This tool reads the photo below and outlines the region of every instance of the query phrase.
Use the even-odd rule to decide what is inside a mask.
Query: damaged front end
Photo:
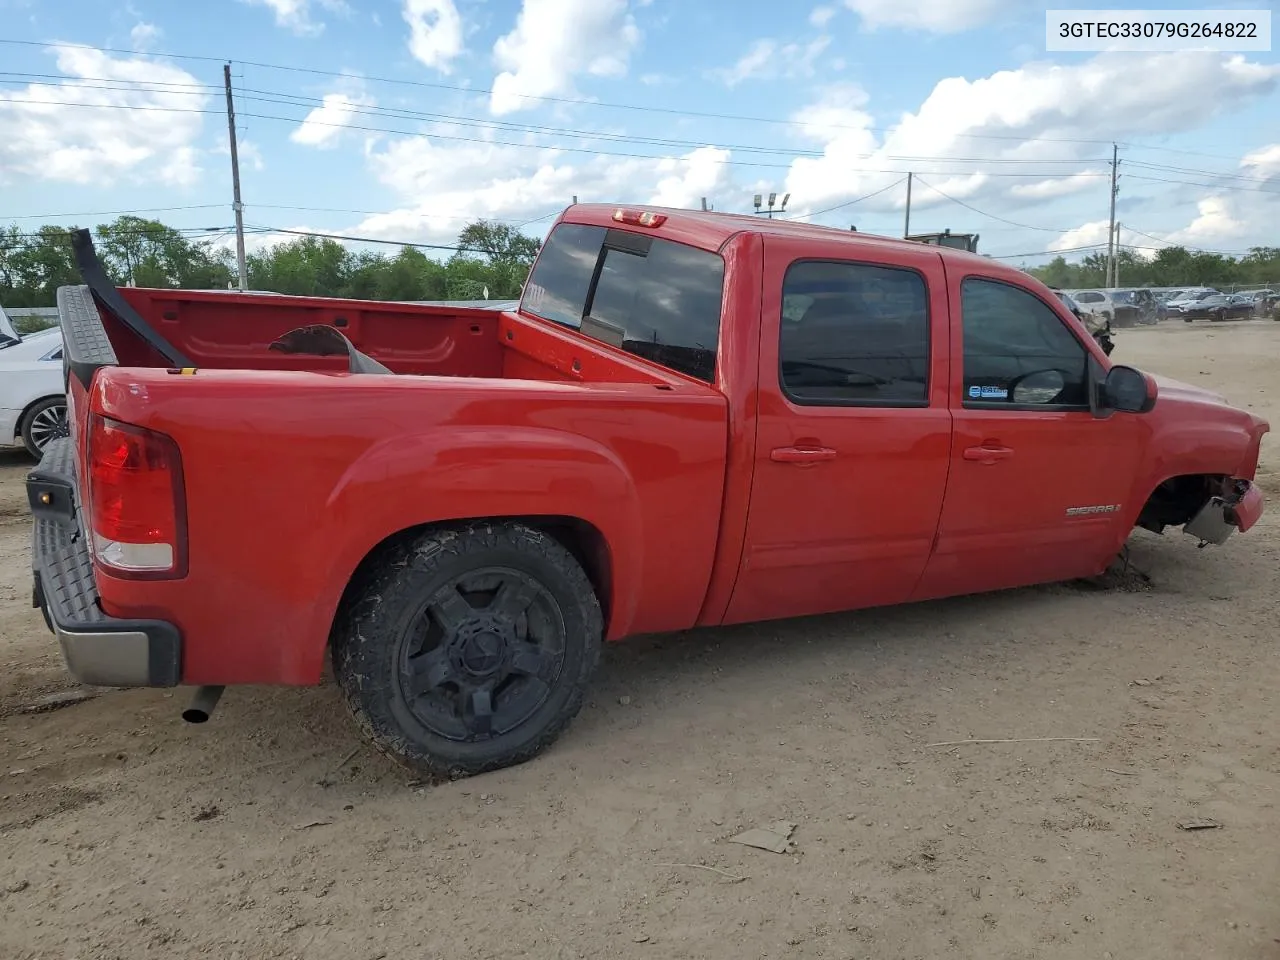
[[[1264,497],[1262,491],[1250,481],[1231,477],[1184,476],[1172,478],[1161,485],[1151,496],[1139,517],[1137,526],[1161,535],[1168,526],[1181,526],[1184,533],[1198,540],[1200,546],[1224,544],[1234,532],[1246,532],[1258,522],[1264,511]]]
[[[1222,545],[1235,531],[1246,532],[1260,519],[1264,508],[1264,500],[1261,490],[1249,481],[1238,479],[1227,479],[1222,481],[1218,492],[1211,496],[1183,527],[1185,533],[1199,540],[1202,546],[1209,544]]]

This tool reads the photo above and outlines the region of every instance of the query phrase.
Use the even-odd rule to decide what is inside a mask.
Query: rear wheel
[[[541,531],[519,523],[477,523],[458,528],[428,530],[385,551],[354,586],[335,626],[332,647],[335,675],[359,724],[376,747],[419,773],[434,777],[462,777],[521,763],[552,743],[580,710],[586,686],[599,660],[602,631],[601,608],[583,568],[561,543]]]
[[[24,445],[29,454],[38,459],[42,456],[45,448],[51,440],[67,435],[67,419],[65,398],[60,397],[50,397],[33,404],[24,414],[20,424],[20,434]]]

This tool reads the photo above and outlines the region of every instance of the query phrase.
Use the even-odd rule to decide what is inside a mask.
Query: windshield
[[[21,338],[12,324],[10,319],[1,306],[0,309],[0,350],[20,342]]]

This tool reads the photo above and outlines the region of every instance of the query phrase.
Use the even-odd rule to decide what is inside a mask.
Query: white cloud
[[[574,77],[583,74],[599,77],[619,77],[626,73],[631,53],[640,42],[640,32],[628,7],[628,0],[524,0],[513,31],[499,38],[493,48],[494,59],[501,71],[493,82],[490,109],[499,116],[537,105],[526,97],[542,97],[572,94]]]
[[[20,177],[83,184],[107,185],[124,176],[183,187],[198,181],[201,173],[196,145],[202,133],[203,115],[190,111],[211,108],[212,101],[195,76],[176,66],[151,58],[114,57],[95,49],[78,46],[54,47],[58,69],[69,78],[65,83],[35,83],[0,93],[0,183]],[[88,86],[78,82],[92,77],[127,82],[129,87]],[[70,103],[88,104],[109,109],[65,106]]]
[[[464,224],[479,217],[516,222],[536,220],[529,232],[545,230],[551,219],[547,215],[568,205],[575,194],[584,202],[635,203],[697,208],[704,196],[720,209],[740,206],[730,179],[729,150],[703,146],[676,158],[640,158],[585,154],[571,155],[549,148],[470,143],[454,146],[425,136],[397,139],[367,154],[372,174],[401,199],[396,210],[367,217],[348,231],[353,235],[431,243],[451,243]]]
[[[1220,196],[1208,196],[1197,202],[1197,216],[1184,228],[1164,237],[1169,242],[1192,246],[1221,246],[1240,239],[1248,232],[1248,225],[1244,217],[1236,212],[1232,202]]]
[[[844,0],[845,6],[860,16],[865,27],[870,30],[886,27],[941,33],[953,33],[967,30],[987,22],[1003,11],[1015,9],[1022,0]]]
[[[336,144],[344,128],[355,122],[359,117],[358,109],[362,107],[374,106],[376,102],[372,97],[342,93],[324,95],[321,106],[313,108],[299,126],[290,134],[290,139],[299,144],[320,147],[330,147]]]
[[[681,158],[659,161],[657,171],[661,177],[647,201],[651,205],[679,208],[694,208],[700,206],[701,198],[715,196],[729,188],[729,150],[709,146],[699,148]]]
[[[402,16],[410,29],[409,48],[413,57],[422,64],[446,74],[450,73],[452,61],[462,53],[464,45],[462,19],[453,0],[403,0]]]
[[[1092,173],[1081,173],[1070,176],[1044,179],[1028,183],[1016,183],[1010,189],[1010,195],[1017,199],[1049,200],[1096,188],[1099,182],[1099,177]]]
[[[781,78],[790,79],[813,76],[817,61],[831,43],[830,36],[821,36],[806,44],[792,43],[781,44],[768,38],[755,41],[745,54],[730,68],[712,71],[713,75],[731,88],[747,80],[769,80]]]
[[[344,0],[283,0],[241,0],[242,3],[265,7],[273,12],[276,25],[300,36],[316,36],[323,32],[325,24],[316,18],[316,6],[335,14],[346,15],[350,14],[350,8]]]
[[[809,16],[809,20],[810,24],[820,29],[823,28],[833,19],[837,12],[835,8],[828,6],[820,6],[813,9]]]
[[[1055,251],[1062,250],[1066,251],[1088,246],[1104,245],[1108,244],[1109,219],[1091,221],[1064,232],[1047,245],[1047,249]]]
[[[139,52],[144,52],[152,48],[163,34],[163,30],[155,25],[147,22],[139,22],[131,29],[130,38],[132,49]]]
[[[1246,154],[1242,159],[1240,166],[1245,171],[1245,175],[1264,179],[1280,178],[1280,143],[1264,147]]]
[[[798,213],[821,209],[889,185],[912,169],[921,176],[912,207],[946,204],[927,184],[960,199],[974,201],[998,214],[1032,206],[1049,198],[1092,188],[1104,210],[1110,150],[1102,145],[1064,141],[1068,139],[1131,139],[1182,132],[1276,89],[1280,66],[1251,63],[1239,56],[1177,53],[1103,55],[1069,66],[1038,62],[975,80],[951,78],[940,81],[916,112],[907,114],[885,134],[872,129],[872,120],[862,109],[866,96],[855,87],[836,87],[792,118],[803,122],[802,134],[821,145],[822,157],[795,159],[785,183]],[[891,190],[868,204],[881,210],[901,206],[903,191]],[[983,219],[956,207],[956,219],[980,228]],[[968,174],[971,169],[1015,173],[1017,177]],[[1014,218],[1040,225],[1031,212]]]
[[[247,169],[257,172],[264,170],[266,165],[262,151],[256,142],[240,137],[237,141],[237,150],[238,158],[242,172]],[[230,151],[224,130],[221,134],[209,152],[214,155],[229,157]]]

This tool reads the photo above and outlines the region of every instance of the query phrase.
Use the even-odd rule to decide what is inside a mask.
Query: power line
[[[1166,178],[1148,177],[1132,173],[1127,175],[1128,179],[1145,182],[1175,184],[1198,187],[1210,190],[1223,190],[1280,196],[1280,190],[1270,190],[1261,185],[1255,187],[1218,183],[1218,184]]]
[[[1005,255],[991,255],[991,259],[1016,259],[1026,257],[1054,255],[1095,250],[1106,246],[1105,242],[1080,246],[1051,250]]]
[[[1277,183],[1277,177],[1254,177],[1212,170],[1164,165],[1141,161],[1126,161],[1129,165],[1158,171],[1203,176],[1209,176],[1249,182],[1266,183]]]
[[[441,89],[473,96],[492,95],[492,88],[475,88],[426,81],[376,76],[356,75],[344,72],[225,57],[161,52],[145,52],[127,49],[74,43],[5,39],[0,39],[0,44],[57,49],[69,47],[137,57],[223,63],[228,61],[242,65],[285,72],[431,89]],[[885,127],[868,127],[845,124],[814,124],[809,121],[689,110],[577,98],[519,94],[522,100],[721,120],[810,128],[839,129],[884,133],[896,129]],[[1116,141],[1128,149],[1133,149],[1193,154],[1198,152],[1129,142],[1121,142],[1106,138],[1032,137],[983,133],[954,133],[955,137],[1023,143],[1061,143],[1109,145]],[[1213,154],[1198,154],[1208,156],[1221,156]]]
[[[1025,224],[983,211],[962,200],[960,200],[945,193],[916,175],[915,179],[931,190],[944,198],[960,205],[980,215],[1020,228],[1046,232],[1061,233],[1066,233],[1068,230],[1057,228],[1049,228]]]
[[[55,213],[20,215],[11,215],[6,218],[12,220],[51,219],[59,219],[83,217],[112,216],[124,216],[145,213],[185,211],[207,209],[222,208],[226,204],[202,204],[195,205],[143,208],[124,210],[79,212],[75,213]]]
[[[685,157],[610,151],[575,146],[534,144],[459,135],[313,120],[305,117],[293,117],[237,111],[240,117],[331,128],[383,133],[524,149],[552,150],[641,159],[681,160]],[[512,125],[513,131],[641,144],[676,147],[693,150],[709,147],[727,150],[820,159],[824,154],[818,151],[674,140],[617,134],[603,131],[577,131],[561,128]],[[65,107],[201,114],[222,114],[220,110],[138,104],[96,103],[5,97],[0,103],[27,103],[47,107]],[[1102,161],[1093,157],[1080,160],[960,157],[919,157],[884,155],[887,161],[957,163],[1034,164],[1097,163]],[[976,175],[1044,179],[1100,175],[1098,171],[1080,170],[1019,173],[973,170],[945,171],[926,171],[937,176],[972,176]],[[765,163],[727,158],[710,161],[732,165],[788,169],[790,164]],[[442,118],[439,122],[454,122],[488,128],[490,123],[472,118]],[[862,173],[902,173],[907,171],[887,168],[859,168]],[[245,100],[291,106],[306,105],[246,96]],[[371,112],[343,105],[348,113],[366,114]],[[862,154],[852,159],[876,159],[880,154]],[[395,118],[394,114],[372,112],[374,116]],[[414,115],[399,119],[420,119]]]
[[[807,214],[809,218],[820,216],[864,201],[886,192],[902,184],[906,178],[902,178],[882,188],[860,197]],[[801,218],[793,217],[791,218],[779,218],[793,221]]]
[[[262,225],[253,225],[256,233],[271,233],[354,242],[389,245],[414,248],[458,252],[483,253],[481,249],[457,246],[382,239],[321,232],[271,227]]]

